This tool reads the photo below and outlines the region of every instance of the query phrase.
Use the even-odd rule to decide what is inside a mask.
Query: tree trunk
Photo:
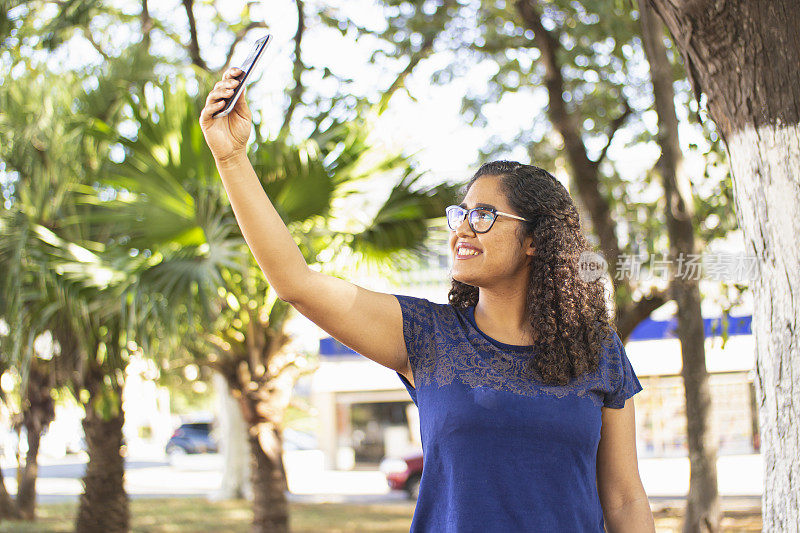
[[[25,388],[22,416],[22,423],[26,430],[28,449],[25,460],[25,464],[20,475],[16,503],[23,518],[27,520],[35,520],[36,492],[36,482],[38,474],[38,454],[42,434],[54,419],[55,415],[55,408],[54,401],[51,395],[52,383],[51,375],[42,361],[35,357],[31,362],[27,384]]]
[[[232,391],[239,402],[243,418],[248,425],[248,440],[250,447],[250,460],[251,486],[253,494],[253,533],[280,533],[289,531],[288,503],[286,493],[288,489],[287,478],[283,462],[282,435],[283,417],[291,398],[291,393],[300,369],[296,367],[288,364],[274,377],[265,372],[258,381],[245,381],[246,375],[240,375],[239,388]],[[281,358],[268,346],[258,346],[259,336],[254,331],[263,331],[252,325],[248,338],[253,344],[250,351],[253,361],[259,353],[271,353],[273,357],[265,358],[278,367]],[[270,337],[275,346],[284,346],[285,334]],[[264,364],[264,370],[270,367]]]
[[[98,533],[127,532],[129,528],[129,502],[124,486],[124,459],[121,454],[123,439],[122,429],[124,421],[124,414],[121,407],[117,416],[104,420],[92,406],[91,400],[86,407],[86,415],[82,423],[88,448],[89,460],[83,480],[84,491],[80,498],[76,527],[78,533]],[[115,391],[119,396],[117,405],[121,405],[121,391]]]
[[[36,481],[38,473],[38,454],[41,437],[41,430],[37,431],[37,428],[26,425],[26,429],[28,448],[25,460],[25,464],[19,477],[19,481],[16,502],[23,520],[35,520],[36,493]]]
[[[282,459],[282,436],[280,431],[274,424],[262,423],[250,428],[249,442],[251,451],[251,480],[253,491],[253,533],[288,533],[289,529],[288,503],[285,492],[288,490],[286,476]]]
[[[760,275],[754,284],[755,306],[753,321],[756,340],[756,388],[765,468],[762,507],[764,531],[797,531],[800,523],[800,437],[798,415],[800,411],[800,381],[795,375],[800,366],[800,258],[797,245],[800,225],[800,127],[765,126],[740,132],[728,141],[734,178],[737,208],[749,253],[758,256]]]
[[[0,521],[7,519],[16,520],[21,519],[21,515],[15,501],[11,497],[6,488],[2,468],[0,468]]]
[[[731,163],[738,222],[744,233],[747,253],[756,257],[757,276],[753,284],[755,307],[753,324],[756,341],[756,386],[765,470],[762,509],[764,531],[798,531],[800,519],[800,434],[797,414],[800,410],[800,396],[794,375],[800,366],[800,255],[796,241],[800,232],[800,70],[796,64],[800,53],[800,12],[796,0],[711,1],[676,2],[665,0],[650,0],[673,34],[696,93],[706,94],[709,112],[727,144]]]
[[[682,532],[719,532],[721,518],[716,466],[717,458],[716,436],[711,432],[711,414],[712,406],[706,366],[699,280],[685,272],[675,271],[681,260],[693,257],[698,253],[694,231],[694,213],[691,183],[684,170],[674,103],[673,77],[663,40],[664,36],[661,23],[644,0],[639,0],[641,18],[643,45],[649,64],[659,125],[658,140],[662,152],[658,166],[663,182],[666,200],[665,213],[670,241],[671,295],[677,304],[678,335],[681,343],[682,369],[685,397],[688,445],[690,464],[690,484]]]
[[[288,503],[286,493],[288,489],[287,478],[283,463],[282,434],[284,414],[290,402],[294,384],[303,372],[294,362],[294,355],[284,349],[289,339],[282,329],[286,314],[279,320],[272,321],[272,325],[278,329],[270,329],[265,321],[258,318],[255,313],[250,312],[246,336],[247,358],[230,367],[221,369],[240,407],[242,416],[248,426],[248,440],[250,447],[250,468],[253,497],[253,517],[252,532],[257,533],[280,533],[289,531]]]
[[[252,498],[252,490],[249,479],[249,445],[247,429],[239,404],[231,394],[231,390],[225,377],[216,371],[213,380],[218,398],[217,405],[220,440],[220,452],[223,457],[223,478],[219,490],[213,495],[214,499],[223,499]]]

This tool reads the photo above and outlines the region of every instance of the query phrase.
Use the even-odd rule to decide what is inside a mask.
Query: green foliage
[[[95,177],[98,186],[75,188],[80,204],[93,207],[88,219],[92,224],[103,225],[116,240],[108,244],[141,262],[136,274],[134,306],[138,313],[136,339],[148,355],[165,359],[162,368],[182,368],[181,359],[212,363],[207,354],[214,352],[229,364],[249,357],[247,336],[253,334],[249,326],[255,319],[267,325],[278,336],[290,307],[278,299],[268,285],[241,236],[198,123],[201,101],[189,95],[180,80],[167,84],[149,83],[125,97],[123,109],[135,126],[136,136],[127,135],[95,118],[90,133],[98,144],[121,147],[122,161],[105,161]],[[376,264],[408,264],[410,256],[423,253],[429,220],[441,218],[445,206],[455,198],[454,190],[444,186],[422,189],[417,185],[419,176],[404,158],[395,154],[378,155],[367,141],[368,128],[364,122],[335,123],[301,143],[293,144],[286,138],[256,141],[249,155],[268,195],[293,234],[308,263],[315,264],[326,254],[350,250],[355,259]],[[358,184],[388,178],[399,173],[402,177],[373,217],[349,221],[336,220],[336,231],[329,226],[337,215],[331,208],[337,202],[360,195]]]
[[[31,68],[3,85],[0,95],[3,110],[0,121],[3,138],[0,156],[10,179],[5,190],[5,207],[1,212],[0,263],[7,274],[0,283],[0,313],[9,323],[12,335],[0,340],[6,355],[20,370],[24,388],[28,369],[34,353],[32,340],[45,331],[52,331],[62,349],[50,364],[57,386],[68,386],[79,400],[90,401],[102,416],[112,416],[118,409],[113,400],[121,387],[119,370],[126,366],[128,354],[125,345],[131,335],[124,330],[131,328],[130,290],[135,271],[142,266],[141,260],[127,257],[103,240],[109,229],[92,221],[91,205],[77,203],[75,191],[89,186],[92,176],[92,158],[97,156],[97,147],[86,134],[88,117],[74,113],[75,102],[87,97],[81,78],[74,73],[52,74],[40,68]],[[85,390],[90,396],[81,398],[80,390]]]

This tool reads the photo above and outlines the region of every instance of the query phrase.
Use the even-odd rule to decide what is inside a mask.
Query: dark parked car
[[[212,424],[209,422],[194,422],[192,423],[185,423],[177,428],[169,440],[165,448],[167,455],[172,456],[188,454],[207,453],[216,453],[218,450],[218,444],[211,435]]]
[[[386,475],[387,482],[392,490],[405,490],[411,499],[416,500],[418,496],[423,467],[423,454],[420,452],[399,458],[392,458],[388,457],[383,460],[380,465],[380,471]]]

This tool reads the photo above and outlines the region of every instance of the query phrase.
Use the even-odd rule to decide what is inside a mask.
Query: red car
[[[388,484],[392,490],[402,490],[406,491],[411,499],[416,500],[418,496],[420,483],[423,467],[423,456],[422,451],[414,454],[404,456],[403,458],[393,458],[389,457],[385,458],[381,461],[379,469],[385,474]]]

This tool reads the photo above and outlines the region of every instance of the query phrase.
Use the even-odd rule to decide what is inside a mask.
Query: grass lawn
[[[249,532],[249,524],[252,516],[249,503],[243,500],[235,501],[210,502],[202,498],[173,498],[169,499],[131,499],[132,531],[137,533],[198,532]],[[292,533],[348,533],[355,532],[408,533],[414,506],[412,502],[405,504],[400,503],[367,505],[290,503],[290,523]],[[39,505],[37,522],[0,522],[0,532],[50,533],[55,532],[72,532],[77,503]],[[761,532],[761,514],[727,511],[723,520],[723,532]],[[656,528],[659,533],[680,532],[681,510],[669,508],[655,512]]]

